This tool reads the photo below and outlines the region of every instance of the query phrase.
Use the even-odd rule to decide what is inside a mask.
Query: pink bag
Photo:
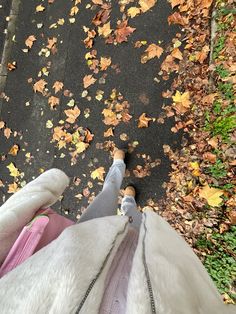
[[[63,230],[72,225],[76,223],[54,212],[50,207],[46,209],[38,211],[35,216],[23,229],[12,247],[5,260],[0,268],[0,278],[10,271],[23,262],[29,257],[42,248],[58,237]]]

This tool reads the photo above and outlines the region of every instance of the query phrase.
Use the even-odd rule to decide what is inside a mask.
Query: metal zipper
[[[156,314],[157,313],[156,310],[154,298],[151,282],[149,273],[146,261],[145,248],[145,242],[147,230],[146,225],[146,213],[144,213],[145,218],[144,223],[144,232],[145,230],[144,236],[142,242],[142,254],[143,264],[144,266],[147,283],[149,295],[150,300],[151,308],[152,313]]]
[[[102,272],[108,260],[113,249],[115,245],[116,239],[117,241],[118,236],[125,232],[125,230],[129,222],[126,222],[126,223],[123,230],[117,233],[113,242],[112,241],[112,246],[107,255],[100,269],[100,270],[96,276],[91,282],[80,304],[75,313],[77,314],[79,313],[87,298],[92,289],[98,278]]]

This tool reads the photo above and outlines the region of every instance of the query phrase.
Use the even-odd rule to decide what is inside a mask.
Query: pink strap
[[[0,269],[0,278],[8,272],[15,268],[15,267],[23,262],[29,257],[33,254],[40,240],[47,225],[49,221],[49,217],[45,215],[39,215],[32,220],[28,225],[24,227],[22,231],[16,241],[12,247]]]

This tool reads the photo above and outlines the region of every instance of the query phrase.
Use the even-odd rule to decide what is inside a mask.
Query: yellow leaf
[[[13,145],[10,150],[9,153],[11,155],[16,156],[19,150],[19,146],[17,145]]]
[[[105,24],[101,27],[99,25],[98,30],[98,32],[99,36],[103,36],[104,38],[108,37],[109,34],[111,34],[112,30],[110,27],[110,22],[109,22]]]
[[[18,177],[20,174],[19,170],[17,169],[13,163],[11,163],[6,167],[8,168],[10,172],[10,176],[14,177]]]
[[[41,12],[45,10],[45,7],[44,6],[40,4],[41,5],[36,6],[36,12]]]
[[[100,167],[96,169],[91,173],[91,178],[95,180],[96,179],[101,180],[99,181],[104,181],[104,177],[105,171],[104,167]]]
[[[70,16],[74,16],[75,15],[79,12],[79,8],[76,6],[75,6],[71,8],[70,12]]]
[[[223,199],[219,197],[222,196],[224,194],[222,190],[215,188],[211,187],[210,188],[208,184],[202,188],[199,193],[199,196],[202,198],[206,199],[208,204],[213,207],[218,206],[221,204],[222,200]]]
[[[174,96],[172,96],[172,98],[175,104],[175,109],[180,113],[185,113],[190,107],[191,102],[189,98],[190,98],[190,95],[188,91],[182,94],[177,90]]]
[[[141,11],[144,12],[148,11],[149,9],[155,5],[156,1],[157,0],[139,0],[139,4],[141,8]]]
[[[190,162],[189,165],[193,170],[192,173],[194,176],[200,176],[201,173],[200,172],[199,166],[198,162]]]
[[[130,7],[127,12],[128,13],[128,17],[129,16],[132,18],[139,14],[140,12],[140,8],[134,7]]]
[[[86,150],[86,149],[88,146],[88,144],[83,142],[80,142],[76,144],[76,151],[77,153],[81,153]]]

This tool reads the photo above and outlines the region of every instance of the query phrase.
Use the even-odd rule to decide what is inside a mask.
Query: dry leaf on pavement
[[[153,119],[151,118],[146,117],[146,113],[143,113],[139,118],[138,124],[138,128],[147,128],[149,125],[149,121],[150,121]]]
[[[177,90],[174,96],[172,96],[172,98],[174,102],[174,107],[178,113],[183,114],[190,108],[191,101],[190,100],[190,95],[188,91],[183,93],[181,93]]]
[[[77,118],[80,114],[81,113],[80,109],[76,106],[72,109],[69,109],[64,111],[66,115],[68,118],[65,120],[70,123],[75,123],[75,122]]]
[[[35,93],[38,92],[42,93],[43,95],[45,87],[47,84],[47,83],[44,79],[40,79],[40,80],[35,83],[34,82],[33,89]]]
[[[54,89],[55,93],[55,94],[60,91],[63,87],[64,86],[63,82],[57,81],[56,81],[53,86],[52,88]]]
[[[16,156],[19,150],[19,146],[15,144],[15,145],[12,146],[8,154],[13,155],[11,156]]]
[[[150,44],[145,51],[145,52],[141,57],[141,63],[145,63],[149,60],[156,57],[160,58],[161,54],[162,56],[163,50],[160,46],[159,46],[155,44]]]
[[[36,37],[34,35],[30,35],[25,41],[25,45],[30,48],[32,48],[34,41],[36,41]]]
[[[19,171],[12,162],[7,166],[8,170],[9,168],[10,176],[15,177],[16,177],[20,176],[20,172]]]
[[[48,104],[50,105],[51,109],[55,109],[53,108],[56,107],[58,104],[59,106],[60,100],[59,98],[54,96],[50,96],[48,99]]]
[[[118,23],[117,28],[114,33],[115,33],[116,38],[116,42],[121,43],[125,41],[127,41],[127,37],[131,34],[137,29],[129,26],[127,26],[128,20],[124,20],[126,21],[122,21],[119,25]]]
[[[101,57],[100,62],[100,67],[102,71],[106,70],[108,67],[109,66],[111,65],[111,58]]]
[[[83,78],[83,82],[84,88],[90,87],[89,86],[94,84],[95,83],[97,79],[96,79],[91,75],[87,75]]]
[[[105,171],[104,167],[100,167],[96,169],[91,173],[91,177],[93,180],[97,179],[101,181],[104,181],[104,177]]]
[[[147,11],[155,5],[156,1],[157,0],[139,0],[139,4],[141,8],[141,9],[142,12],[146,12]]]
[[[105,38],[109,36],[107,35],[110,35],[112,31],[112,29],[110,27],[110,22],[107,23],[102,26],[103,27],[98,26],[98,32],[99,36],[103,36]]]
[[[132,18],[138,15],[139,13],[140,15],[140,8],[136,7],[130,7],[127,12],[128,16],[130,16]]]

